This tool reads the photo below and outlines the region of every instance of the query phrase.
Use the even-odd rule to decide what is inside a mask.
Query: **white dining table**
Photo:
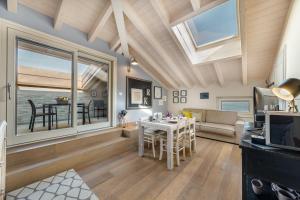
[[[159,130],[166,131],[167,133],[167,168],[170,170],[172,170],[174,166],[173,159],[173,148],[172,150],[173,144],[173,140],[174,132],[177,128],[178,124],[176,123],[171,123],[165,120],[159,121],[152,121],[146,120],[148,121],[140,121],[139,124],[139,147],[138,152],[139,150],[139,156],[141,156],[141,158],[144,154],[144,130],[147,128],[149,128],[153,130]]]

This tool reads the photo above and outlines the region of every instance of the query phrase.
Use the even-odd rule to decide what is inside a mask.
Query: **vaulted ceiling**
[[[242,50],[241,56],[229,57],[221,56],[216,59],[198,64],[192,64],[181,46],[172,30],[172,26],[227,0],[75,0],[10,0],[8,4],[8,9],[14,11],[15,4],[19,3],[43,14],[53,18],[53,28],[59,30],[66,24],[86,33],[88,42],[94,42],[97,37],[110,44],[111,49],[128,57],[135,57],[143,69],[168,88],[189,88],[195,86],[205,87],[212,84],[218,84],[223,85],[231,81],[238,81],[245,84],[253,80],[262,80],[266,79],[272,67],[279,43],[291,0],[240,0],[239,14],[240,18],[240,35]]]

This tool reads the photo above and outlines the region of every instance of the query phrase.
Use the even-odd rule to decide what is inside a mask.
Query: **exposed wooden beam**
[[[176,79],[180,80],[181,84],[183,87],[187,87],[189,88],[191,86],[190,81],[184,76],[183,75],[183,71],[179,70],[178,66],[174,61],[167,53],[160,43],[145,24],[144,23],[136,13],[129,3],[124,1],[123,3],[125,16],[126,15],[132,23],[137,29],[144,37],[152,47],[161,57],[165,62],[170,73],[173,75],[174,79]]]
[[[194,11],[196,11],[200,9],[200,3],[201,5],[200,0],[190,0],[192,6]]]
[[[114,12],[115,20],[118,32],[120,39],[122,51],[126,57],[130,57],[129,54],[127,36],[127,32],[125,26],[125,22],[123,12],[123,7],[122,3],[124,3],[120,0],[111,0],[113,12]]]
[[[216,74],[217,77],[220,85],[223,86],[224,84],[224,78],[219,64],[217,63],[213,63],[213,66],[215,70]]]
[[[88,34],[88,40],[89,42],[93,42],[96,39],[97,35],[102,28],[103,30],[103,28],[108,20],[110,16],[111,16],[113,11],[110,3],[109,1],[103,10],[99,15],[97,18],[97,19],[91,29]]]
[[[245,2],[246,1],[239,1],[240,23],[238,24],[240,24],[241,40],[242,58],[242,81],[243,85],[247,85],[248,81],[248,70],[247,51],[247,34],[246,25],[247,27],[246,21]]]
[[[206,87],[207,85],[207,84],[201,73],[195,67],[191,66],[190,61],[184,50],[182,46],[176,37],[173,31],[170,26],[169,21],[169,16],[161,1],[159,0],[152,0],[150,1],[152,5],[152,6],[156,12],[159,16],[163,23],[166,29],[167,29],[173,40],[181,51],[182,54],[185,58],[187,64],[188,62],[188,64],[190,68],[193,73],[192,74],[200,83],[202,86]]]
[[[62,17],[64,8],[65,5],[67,0],[58,0],[58,4],[56,10],[56,12],[54,18],[54,29],[58,30],[62,27],[63,21]]]
[[[149,75],[155,80],[163,87],[170,90],[176,88],[174,88],[170,85],[163,79],[162,81],[162,78],[158,78],[159,74],[156,72],[157,73],[152,73],[154,72],[149,69],[153,69],[153,67],[149,65],[149,64],[145,62],[144,58],[143,58],[138,54],[140,53],[133,50],[130,50],[131,55],[133,55],[135,59],[136,59],[139,64],[140,69],[141,68]]]
[[[166,72],[154,59],[149,56],[141,45],[134,39],[129,35],[128,36],[128,40],[131,47],[133,49],[141,55],[145,60],[148,63],[159,73],[162,74],[162,75],[169,84],[170,85],[174,88],[178,88],[179,87],[178,85],[170,75],[171,73]]]
[[[120,39],[117,35],[110,43],[110,49],[114,51],[120,46],[121,42],[120,43]]]
[[[18,7],[18,0],[7,0],[7,10],[10,12],[17,13]]]
[[[172,20],[170,23],[170,25],[171,27],[183,22],[195,16],[200,14],[200,13],[210,9],[227,1],[228,0],[214,0],[216,1],[212,1],[212,2],[200,7],[201,8],[188,14]]]

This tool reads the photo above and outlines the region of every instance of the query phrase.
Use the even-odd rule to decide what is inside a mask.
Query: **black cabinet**
[[[300,191],[300,152],[278,149],[267,150],[252,145],[244,141],[242,141],[240,145],[242,152],[242,176],[243,200],[264,199],[268,200],[273,199],[277,199],[275,195],[272,191],[270,187],[271,182],[291,188],[295,190]],[[252,190],[251,181],[252,178],[258,178],[264,182],[264,195],[258,196],[255,195]]]

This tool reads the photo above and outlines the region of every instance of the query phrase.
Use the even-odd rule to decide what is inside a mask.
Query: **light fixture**
[[[300,93],[300,80],[295,78],[290,78],[285,81],[278,86],[273,88],[272,91],[276,96],[284,100],[289,102],[289,112],[298,112],[298,109],[296,105],[295,104],[295,99]]]
[[[132,58],[130,62],[132,63],[130,64],[134,66],[138,65],[138,62],[134,59],[136,58]]]
[[[139,63],[135,60],[136,59],[132,57],[130,60],[130,63],[127,67],[127,71],[129,74],[131,70],[131,66],[137,66],[138,64]]]

